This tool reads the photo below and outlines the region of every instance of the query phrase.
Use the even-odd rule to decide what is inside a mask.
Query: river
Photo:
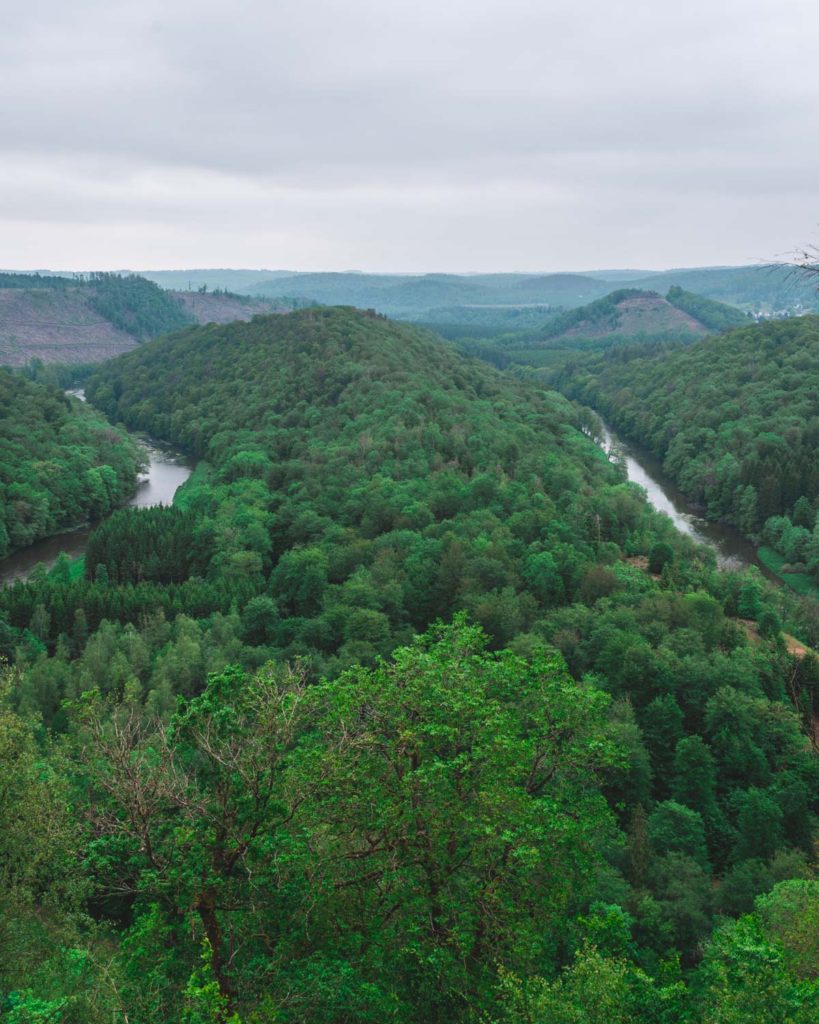
[[[779,579],[760,563],[753,545],[731,526],[706,519],[697,513],[690,502],[663,471],[661,462],[639,445],[624,440],[602,420],[604,435],[602,445],[610,457],[621,456],[624,461],[628,479],[638,484],[646,490],[649,502],[659,511],[669,516],[679,531],[712,548],[715,552],[718,566],[728,570],[739,570],[752,565],[760,569],[767,577],[781,584]]]
[[[187,479],[192,471],[192,467],[180,451],[141,435],[132,434],[133,439],[145,450],[148,462],[147,471],[139,479],[135,493],[127,503],[126,507],[150,507],[162,504],[170,504],[177,490]],[[43,563],[48,567],[52,566],[62,551],[74,559],[83,554],[94,524],[86,524],[75,529],[43,539],[0,560],[0,585],[26,579],[38,564]],[[69,391],[72,395],[84,401],[83,391]]]

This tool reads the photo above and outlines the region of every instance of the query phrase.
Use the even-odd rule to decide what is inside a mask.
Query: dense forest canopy
[[[120,329],[142,341],[173,330],[189,325],[193,319],[185,310],[178,299],[139,275],[124,276],[110,273],[95,273],[88,276],[85,286],[93,292],[89,304],[100,314]]]
[[[59,531],[105,515],[133,493],[142,456],[135,443],[121,431],[112,427],[95,411],[55,389],[0,369],[0,556]]]
[[[667,301],[676,307],[692,316],[710,331],[721,332],[737,326],[747,325],[748,316],[732,306],[686,291],[678,286],[672,286],[666,296]]]
[[[819,577],[819,532],[816,525],[819,497],[819,318],[806,317],[748,326],[685,348],[644,353],[618,349],[568,366],[556,380],[565,393],[601,411],[617,428],[645,445],[664,462],[664,467],[691,499],[703,505],[711,517],[728,520],[753,539],[765,542],[784,555],[787,562]]]
[[[462,357],[425,331],[354,310],[323,308],[177,332],[104,365],[88,382],[87,395],[110,417],[183,446],[201,460],[171,509],[121,510],[91,537],[82,580],[66,562],[0,593],[0,651],[11,663],[0,706],[0,745],[14,797],[0,805],[0,1014],[21,1021],[243,1024],[616,1022],[646,1024],[813,1021],[817,1000],[815,927],[819,889],[813,875],[819,765],[808,734],[819,699],[819,664],[789,655],[779,633],[790,616],[816,644],[819,620],[753,574],[719,574],[710,553],[680,536],[593,442],[596,421],[560,395]]]

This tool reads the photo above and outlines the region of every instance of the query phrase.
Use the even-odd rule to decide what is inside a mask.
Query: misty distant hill
[[[357,272],[310,273],[260,270],[191,270],[146,272],[145,276],[167,288],[214,287],[266,298],[296,296],[323,304],[341,304],[374,309],[392,316],[435,323],[439,310],[446,309],[445,321],[450,322],[453,308],[543,306],[567,310],[583,306],[623,286],[665,294],[673,286],[750,312],[773,315],[819,309],[815,283],[784,267],[764,266],[684,268],[661,271],[630,269],[595,270],[583,273],[423,274],[373,274]]]
[[[664,271],[629,269],[594,270],[587,273],[373,274],[355,271],[318,273],[259,269],[190,269],[147,271],[138,278],[171,292],[182,311],[197,322],[247,319],[252,313],[289,309],[300,304],[345,305],[374,310],[395,318],[424,323],[450,337],[485,337],[498,332],[544,328],[558,315],[590,304],[623,287],[663,294],[674,288],[757,315],[780,316],[819,310],[815,281],[799,276],[787,267],[771,266],[683,268]],[[0,361],[24,361],[34,342],[43,359],[77,357],[76,329],[94,327],[83,335],[97,358],[133,347],[133,343],[97,321],[80,324],[68,319],[54,336],[38,327],[34,335],[5,330],[0,319]],[[60,275],[33,279],[17,273],[15,287],[26,287],[35,279],[38,287],[76,287],[77,282]],[[217,302],[213,293],[228,291],[234,296]],[[667,314],[677,330],[682,318]],[[256,309],[242,304],[256,300]]]

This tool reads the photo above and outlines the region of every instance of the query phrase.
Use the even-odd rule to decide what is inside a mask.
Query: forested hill
[[[710,516],[731,521],[748,535],[780,545],[785,524],[780,522],[764,531],[771,517],[787,517],[799,530],[784,541],[789,562],[809,562],[819,573],[819,538],[811,541],[819,498],[819,317],[807,317],[748,326],[689,346],[647,355],[627,350],[612,351],[565,368],[557,382],[565,393],[597,409],[619,429],[664,460],[664,467],[690,498],[706,507]]]
[[[134,491],[140,460],[139,449],[126,435],[107,424],[95,410],[51,387],[35,383],[0,368],[0,556],[39,539],[109,512]]]
[[[293,306],[224,293],[172,293],[137,275],[91,274],[76,278],[0,273],[0,365],[21,366],[35,358],[45,363],[94,363],[128,351],[144,340],[194,323],[249,318],[253,315]]]
[[[438,455],[442,472],[451,458],[459,471],[490,467],[480,444],[494,446],[501,435],[510,444],[509,408],[505,407],[496,430],[483,429],[483,439],[468,445],[470,417],[491,414],[493,401],[508,402],[519,386],[478,363],[464,359],[423,329],[390,321],[379,314],[329,306],[274,317],[256,317],[252,322],[194,328],[168,339],[159,339],[101,368],[88,383],[87,397],[107,413],[222,463],[237,455],[236,476],[264,477],[269,468],[264,463],[254,469],[252,452],[266,451],[274,463],[300,450],[291,438],[295,429],[336,442],[360,465],[391,464],[417,447],[438,447],[440,420],[447,424]],[[552,427],[575,416],[555,393],[534,404],[532,415],[549,415]],[[512,419],[522,427],[530,413],[522,407]],[[276,446],[287,431],[290,439],[281,453]],[[467,418],[460,430],[455,422],[460,414]],[[390,447],[379,451],[375,440]]]
[[[118,511],[90,538],[83,580],[57,565],[49,575],[0,591],[0,654],[16,663],[0,687],[0,745],[11,752],[0,809],[0,1012],[16,1022],[52,1019],[81,1022],[354,1024],[516,1024],[597,1019],[608,1024],[670,1024],[759,1019],[760,1000],[786,1008],[795,1024],[809,1024],[816,994],[811,933],[819,887],[811,880],[819,772],[805,729],[819,691],[819,669],[811,658],[791,659],[778,634],[794,604],[755,577],[719,574],[710,553],[679,535],[587,435],[596,422],[562,396],[466,359],[417,328],[347,308],[318,308],[223,326],[193,327],[153,341],[99,368],[86,394],[108,412],[204,456],[170,508]],[[763,962],[765,986],[750,984]]]

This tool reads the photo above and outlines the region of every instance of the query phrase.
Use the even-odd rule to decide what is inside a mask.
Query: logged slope
[[[95,363],[129,351],[145,340],[196,323],[223,323],[291,309],[298,300],[267,300],[220,291],[165,291],[153,282],[137,275],[93,274],[81,279],[15,274],[0,274],[0,364],[21,366],[36,358],[46,363]]]
[[[598,409],[626,434],[640,441],[664,461],[665,468],[692,500],[702,503],[713,517],[728,519],[750,535],[756,537],[769,517],[792,513],[800,499],[805,528],[813,527],[819,490],[819,318],[807,317],[750,326],[682,348],[647,356],[616,352],[567,368],[558,381],[564,392]]]
[[[90,306],[88,293],[82,288],[61,289],[43,288],[32,289],[0,288],[0,365],[23,366],[34,358],[46,363],[77,363],[98,362],[138,346],[138,339],[114,325]]]
[[[249,321],[253,316],[288,311],[293,308],[292,302],[261,299],[223,291],[177,291],[173,293],[190,318],[199,324],[217,323],[222,324],[234,321]]]
[[[20,366],[35,358],[47,363],[87,363],[100,361],[129,350],[145,339],[185,326],[192,321],[177,298],[145,279],[134,275],[124,277],[113,274],[93,274],[81,280],[8,274],[0,274],[0,364]]]
[[[556,318],[547,325],[543,337],[548,342],[576,339],[608,341],[639,338],[692,339],[707,333],[708,329],[699,319],[670,302],[655,292],[632,289],[620,289],[588,305],[575,309]]]
[[[0,555],[112,510],[134,490],[140,459],[139,451],[129,438],[103,421],[95,411],[55,389],[26,380],[0,368]]]

